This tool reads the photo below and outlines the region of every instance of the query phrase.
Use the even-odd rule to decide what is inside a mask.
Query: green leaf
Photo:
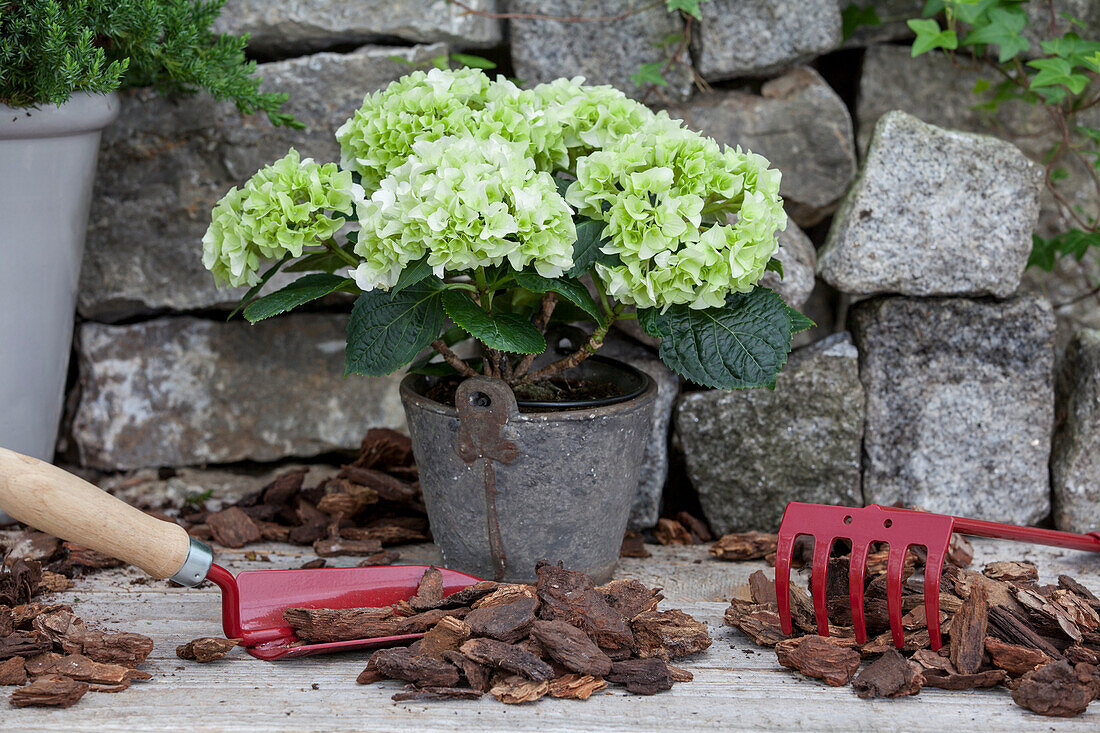
[[[306,303],[316,300],[336,291],[349,284],[353,284],[354,280],[326,273],[314,273],[305,276],[285,287],[255,301],[245,308],[243,315],[249,322],[254,323],[289,311]]]
[[[961,22],[973,25],[981,24],[987,12],[1002,0],[951,0],[944,9],[948,14],[953,16]]]
[[[955,30],[942,30],[937,21],[930,19],[911,19],[906,22],[908,26],[917,36],[913,43],[911,55],[915,57],[937,48],[952,50],[956,49],[958,44]]]
[[[671,306],[663,314],[654,309],[638,310],[640,323],[647,333],[662,339],[659,353],[663,362],[678,374],[702,386],[729,389],[774,387],[777,376],[786,362],[793,328],[790,309],[777,294],[765,288],[759,287],[747,294],[735,293],[729,295],[723,307],[696,310],[684,305]]]
[[[349,264],[345,259],[330,251],[311,253],[285,268],[285,272],[313,272],[318,271],[332,273],[341,268],[348,268]]]
[[[573,256],[574,266],[565,274],[570,277],[578,277],[586,273],[598,262],[610,266],[618,263],[618,257],[614,255],[607,255],[600,250],[608,242],[602,236],[605,226],[604,222],[586,219],[576,224],[577,240],[574,245]]]
[[[795,309],[788,306],[788,314],[791,320],[791,336],[817,326],[817,324],[805,315]]]
[[[980,45],[997,44],[999,51],[998,63],[1006,63],[1017,55],[1027,51],[1030,46],[1029,41],[1020,34],[1027,24],[1027,18],[1022,8],[1011,10],[1003,8],[994,8],[989,11],[988,23],[971,30],[963,40],[963,45]]]
[[[1049,271],[1053,269],[1056,262],[1062,257],[1071,256],[1079,261],[1084,258],[1091,248],[1100,248],[1100,232],[1087,232],[1076,229],[1071,229],[1048,239],[1033,234],[1033,248],[1028,263],[1029,267],[1034,266]]]
[[[443,306],[447,314],[455,323],[490,348],[511,353],[530,354],[543,352],[546,347],[545,339],[532,323],[520,315],[509,313],[491,315],[485,312],[473,299],[468,291],[454,289],[444,291],[442,299]]]
[[[401,272],[396,283],[391,289],[391,294],[396,294],[408,287],[419,283],[428,277],[433,275],[432,267],[428,263],[426,256],[420,260],[405,267]]]
[[[765,270],[768,271],[776,272],[782,280],[784,276],[783,263],[774,257],[767,262]]]
[[[601,325],[605,323],[605,316],[585,286],[577,279],[566,277],[555,279],[546,278],[532,272],[516,272],[514,276],[517,284],[521,287],[536,293],[554,292],[581,308]]]
[[[843,10],[841,15],[842,21],[842,40],[848,40],[857,28],[879,26],[882,22],[873,6],[861,7],[854,3],[850,3]]]
[[[1038,73],[1031,77],[1029,87],[1034,90],[1045,87],[1064,86],[1074,94],[1079,94],[1088,83],[1088,77],[1083,74],[1073,73],[1072,66],[1067,60],[1060,58],[1047,58],[1028,61],[1027,65],[1038,70]]]
[[[662,73],[665,63],[663,62],[650,62],[641,64],[636,72],[629,76],[629,80],[637,86],[642,87],[651,85],[660,86],[667,86],[668,84]]]
[[[474,55],[462,53],[452,53],[450,56],[451,60],[466,67],[482,69],[495,69],[498,64],[488,59]]]
[[[396,294],[379,290],[362,293],[356,301],[347,328],[347,345],[345,357],[345,374],[355,373],[370,376],[386,375],[409,363],[442,332],[444,323],[440,286],[430,280],[425,280]]]
[[[700,5],[700,0],[666,0],[666,5],[668,12],[672,12],[681,11],[699,20],[703,20]]]
[[[231,320],[238,312],[245,308],[260,291],[263,287],[291,258],[291,254],[287,253],[284,257],[267,270],[261,277],[260,281],[250,288],[240,300],[237,305],[227,318],[227,321]]]

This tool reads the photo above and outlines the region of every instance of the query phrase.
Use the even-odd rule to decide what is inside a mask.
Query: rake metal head
[[[927,554],[924,589],[926,618],[932,649],[937,650],[942,644],[939,623],[939,586],[942,567],[955,522],[954,517],[870,505],[863,509],[792,502],[787,506],[779,532],[775,576],[779,612],[783,633],[792,634],[789,589],[791,560],[796,539],[804,535],[813,536],[812,595],[818,634],[829,636],[825,589],[829,554],[835,539],[850,539],[849,591],[853,623],[858,642],[864,643],[867,639],[864,615],[864,579],[869,546],[875,542],[889,543],[887,574],[887,602],[889,621],[895,646],[900,647],[904,645],[901,602],[904,560],[909,546],[925,546]]]

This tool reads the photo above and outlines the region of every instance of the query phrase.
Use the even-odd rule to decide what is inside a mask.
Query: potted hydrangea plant
[[[341,147],[340,165],[301,159],[294,150],[219,201],[204,241],[204,262],[221,284],[253,286],[242,305],[245,318],[254,323],[338,291],[357,294],[347,327],[346,373],[381,376],[408,367],[401,390],[433,535],[449,566],[491,578],[525,579],[539,559],[557,560],[600,577],[611,575],[636,487],[655,391],[649,378],[626,365],[595,355],[614,321],[636,318],[648,333],[661,339],[660,358],[677,373],[700,385],[722,388],[772,387],[786,361],[793,333],[813,324],[756,283],[774,264],[777,231],[786,227],[777,172],[759,155],[719,145],[612,89],[564,79],[526,90],[473,69],[416,71],[372,95],[336,133]],[[281,290],[259,297],[263,284],[278,270],[310,272]]]

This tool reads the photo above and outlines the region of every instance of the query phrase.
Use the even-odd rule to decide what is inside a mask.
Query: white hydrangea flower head
[[[730,292],[747,292],[755,286],[778,247],[775,231],[785,229],[787,220],[779,193],[780,172],[769,168],[766,159],[737,148],[721,148],[717,143],[694,132],[661,122],[621,139],[617,144],[578,160],[576,181],[570,185],[565,197],[580,213],[606,223],[604,235],[610,239],[603,252],[619,256],[620,265],[595,265],[611,294],[623,302],[645,308],[686,304],[693,308],[719,307]]]
[[[559,194],[549,173],[537,169],[525,143],[509,141],[495,134],[484,140],[467,135],[414,142],[412,156],[379,183],[377,190],[356,208],[361,228],[354,252],[364,260],[352,273],[358,286],[364,291],[392,288],[404,267],[426,256],[437,277],[507,263],[516,270],[531,266],[544,277],[556,278],[572,266],[572,251],[576,236],[570,209]]]
[[[351,171],[340,171],[335,163],[320,165],[311,158],[301,159],[297,151],[292,149],[283,158],[255,173],[241,189],[233,188],[214,206],[211,223],[203,238],[203,265],[213,273],[217,283],[232,286],[254,285],[260,281],[258,270],[263,262],[280,259],[288,253],[295,257],[301,256],[304,246],[320,244],[334,235],[346,221],[339,213],[353,211],[353,201],[363,197],[363,189],[353,182]]]

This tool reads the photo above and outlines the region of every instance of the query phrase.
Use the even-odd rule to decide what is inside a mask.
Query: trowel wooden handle
[[[0,447],[0,508],[16,519],[41,531],[106,554],[140,568],[156,578],[169,578],[178,572],[188,558],[190,539],[186,531],[178,525],[154,518],[114,497],[76,476],[42,461]]]

